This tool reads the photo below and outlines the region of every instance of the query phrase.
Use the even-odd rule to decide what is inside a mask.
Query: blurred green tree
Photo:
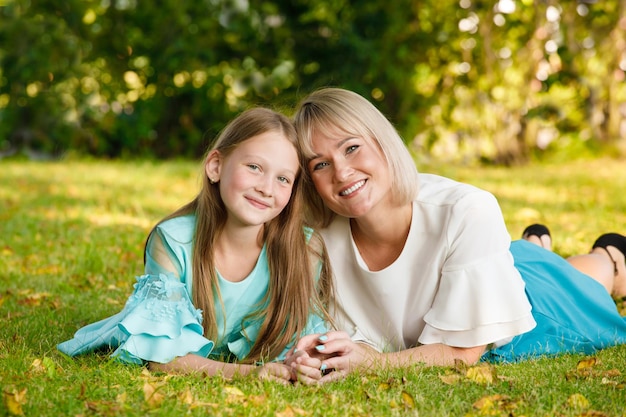
[[[270,105],[289,113],[300,97],[320,86],[339,86],[357,91],[373,101],[396,125],[410,147],[426,157],[466,160],[482,159],[494,163],[513,164],[550,150],[577,152],[609,148],[626,154],[626,0],[601,2],[590,0],[552,0],[546,3],[530,0],[385,0],[200,0],[192,2],[165,0],[153,5],[135,0],[0,0],[0,155],[23,149],[52,156],[69,150],[101,156],[198,157],[223,125],[242,109],[252,105]]]

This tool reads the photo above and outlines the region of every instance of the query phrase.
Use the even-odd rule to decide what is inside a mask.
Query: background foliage
[[[242,109],[255,104],[270,105],[289,113],[298,99],[319,86],[343,86],[365,95],[393,120],[409,144],[422,155],[455,159],[480,159],[507,164],[525,160],[548,149],[574,153],[604,151],[626,154],[626,1],[562,0],[418,0],[235,0],[159,1],[158,6],[135,0],[0,0],[0,151],[4,156],[24,150],[33,156],[57,155],[69,150],[99,156],[197,157],[224,124]]]

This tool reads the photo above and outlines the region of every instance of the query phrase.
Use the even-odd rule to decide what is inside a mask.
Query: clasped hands
[[[302,337],[287,354],[283,365],[275,364],[269,367],[265,366],[259,370],[259,376],[285,383],[289,382],[298,382],[309,385],[324,383],[337,380],[342,378],[355,369],[369,366],[371,359],[378,353],[365,345],[353,342],[346,332],[340,331],[333,331],[323,334],[313,334]]]

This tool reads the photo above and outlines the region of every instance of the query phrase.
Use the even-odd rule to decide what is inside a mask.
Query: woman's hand
[[[323,383],[340,379],[356,369],[368,369],[376,363],[379,355],[375,350],[363,344],[354,343],[344,331],[334,331],[323,334],[308,335],[299,340],[295,347],[295,355],[299,354],[299,358],[294,358],[292,366],[296,371],[298,381],[305,383]]]
[[[324,334],[313,334],[302,337],[294,346],[293,353],[304,351],[312,357],[324,358],[332,356],[335,354],[334,349],[340,347],[342,342],[351,342],[351,340],[347,333],[342,331],[332,331]],[[338,342],[334,344],[334,346],[332,342]]]

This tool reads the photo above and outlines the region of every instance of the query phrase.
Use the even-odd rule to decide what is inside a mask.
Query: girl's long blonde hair
[[[301,184],[304,162],[292,123],[286,116],[267,108],[253,108],[242,113],[226,126],[207,153],[217,149],[225,158],[240,144],[253,137],[269,131],[280,133],[291,142],[298,151],[300,168],[293,185],[292,194],[289,202],[279,215],[265,224],[261,238],[266,244],[270,276],[268,292],[256,310],[246,318],[262,320],[262,325],[258,336],[244,362],[251,363],[276,358],[293,339],[299,337],[305,329],[310,313],[316,313],[330,321],[327,311],[332,291],[332,279],[328,257],[321,237],[315,232],[308,244],[304,231],[304,199]],[[193,240],[192,267],[193,272],[192,295],[194,305],[203,311],[203,325],[206,338],[216,341],[218,333],[216,315],[217,302],[222,304],[215,266],[214,247],[227,219],[227,211],[220,194],[218,184],[211,184],[205,173],[202,163],[203,180],[202,187],[196,198],[160,221],[191,214],[196,215],[196,228]]]

